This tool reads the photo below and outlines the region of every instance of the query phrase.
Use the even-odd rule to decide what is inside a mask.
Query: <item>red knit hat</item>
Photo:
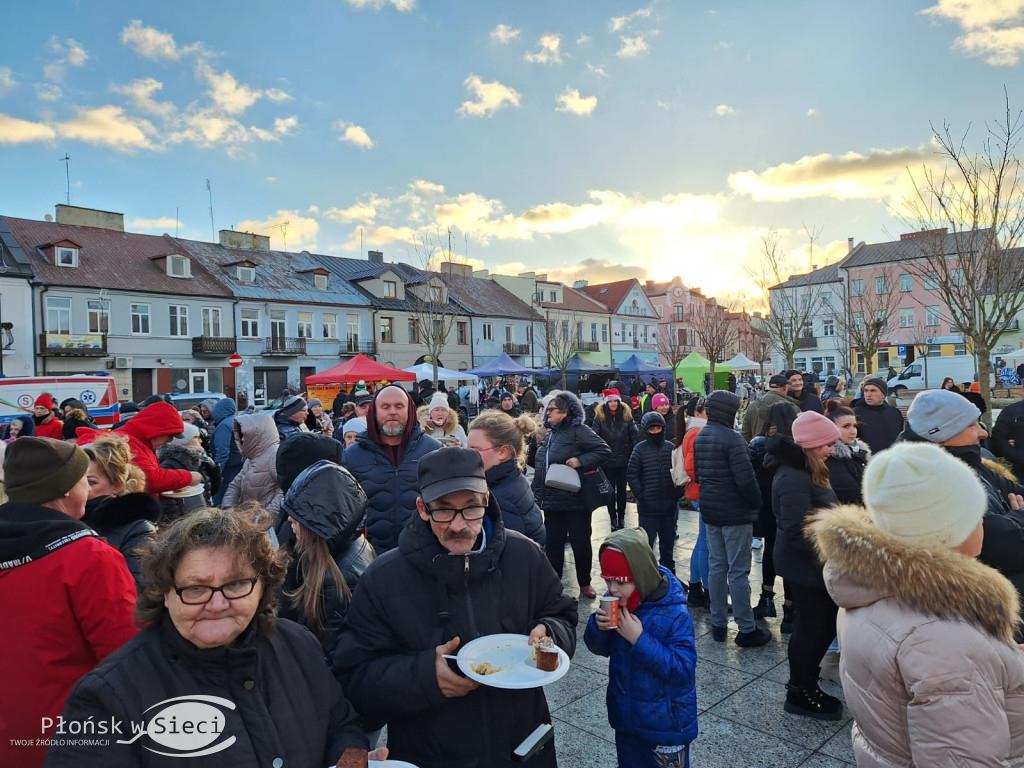
[[[624,582],[633,582],[634,578],[628,560],[622,551],[609,546],[601,551],[599,559],[601,567],[601,578],[608,580]]]
[[[42,393],[35,401],[33,406],[38,407],[43,406],[49,410],[53,409],[54,402],[52,396],[47,393]]]
[[[622,400],[621,393],[616,389],[607,389],[602,391],[602,395],[605,403],[611,400]]]

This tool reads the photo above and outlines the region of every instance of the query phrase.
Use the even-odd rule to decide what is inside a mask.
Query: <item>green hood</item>
[[[609,547],[619,550],[625,555],[634,578],[634,582],[642,600],[648,600],[661,584],[662,580],[654,553],[649,544],[646,532],[640,529],[623,529],[611,533],[607,539],[599,548],[599,554]]]

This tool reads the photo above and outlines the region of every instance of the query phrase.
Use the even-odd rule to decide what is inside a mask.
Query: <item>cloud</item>
[[[527,265],[522,262],[516,261],[496,265],[491,271],[494,274],[509,275],[513,276],[528,271]]]
[[[622,45],[615,55],[621,58],[635,58],[641,56],[649,51],[649,45],[643,35],[635,37],[620,37]]]
[[[62,80],[67,66],[82,67],[88,58],[88,54],[80,43],[70,38],[62,40],[55,35],[48,40],[47,49],[59,57],[56,61],[46,64],[43,69],[44,75],[48,79],[56,81]]]
[[[372,223],[377,214],[377,209],[372,200],[370,202],[360,203],[356,203],[346,208],[331,208],[325,211],[324,215],[333,220],[344,224],[355,223],[369,224]]]
[[[577,280],[586,280],[591,284],[599,284],[634,278],[643,282],[649,274],[649,269],[646,265],[623,264],[600,258],[586,258],[577,264],[545,270],[549,280],[559,281],[571,286]]]
[[[819,111],[815,108],[809,108],[806,113],[806,117],[811,118],[817,117],[820,115]]]
[[[488,117],[506,106],[520,107],[521,95],[515,90],[496,81],[484,83],[479,76],[472,74],[466,78],[463,84],[474,98],[474,101],[466,101],[458,108],[457,113],[464,116],[475,117]]]
[[[386,6],[390,5],[400,12],[410,12],[416,7],[416,0],[347,0],[349,6],[357,10],[368,9],[379,11]]]
[[[0,67],[0,97],[3,97],[12,91],[17,87],[17,83],[13,76],[12,70],[8,67]]]
[[[239,231],[269,236],[272,249],[296,252],[304,250],[316,251],[319,231],[319,224],[316,219],[304,216],[297,210],[286,210],[280,209],[263,220],[242,220],[234,228]],[[279,226],[286,223],[285,227]]]
[[[576,45],[581,47],[589,45],[591,42],[591,37],[587,35],[583,34],[578,37],[576,41]]]
[[[165,119],[173,117],[177,110],[171,102],[157,102],[153,96],[163,88],[163,84],[153,78],[142,78],[123,86],[115,85],[111,87],[112,91],[129,97],[135,106],[140,110],[148,114],[155,115]]]
[[[131,20],[121,32],[120,39],[122,45],[126,45],[145,58],[156,60],[178,60],[183,56],[201,50],[201,46],[197,43],[179,48],[171,34],[149,27],[143,26],[142,20]]]
[[[73,119],[59,123],[55,127],[62,138],[74,139],[93,144],[103,145],[120,152],[130,152],[140,149],[155,149],[152,139],[157,131],[151,122],[126,115],[122,107],[107,105],[95,108],[80,108]]]
[[[1019,20],[1024,14],[1024,0],[940,0],[937,4],[921,11],[923,15],[955,21],[964,29],[975,29],[992,27]]]
[[[940,0],[937,4],[921,11],[923,15],[929,16],[938,21],[943,20],[955,22],[965,32],[956,38],[953,47],[970,57],[982,57],[990,66],[1016,66],[1024,50],[1024,0]]]
[[[639,18],[649,18],[652,13],[652,7],[640,9],[626,16],[614,17],[609,21],[609,32],[614,33],[620,31],[628,26],[635,20]]]
[[[1002,29],[988,29],[972,31],[957,38],[955,48],[972,57],[982,57],[990,66],[1006,67],[1015,66],[1020,60],[1024,47],[1024,26]]]
[[[340,131],[339,141],[347,142],[365,151],[371,149],[375,146],[375,142],[371,139],[363,127],[343,121],[337,121],[334,125],[335,130]]]
[[[298,125],[298,118],[294,116],[286,118],[279,118],[275,119],[272,130],[268,130],[253,126],[248,129],[254,137],[264,141],[273,142],[279,142],[281,138],[292,134]]]
[[[0,144],[16,144],[56,139],[56,133],[53,128],[43,123],[33,122],[9,116],[4,114],[0,114]]]
[[[499,23],[490,34],[490,38],[500,44],[504,45],[519,37],[522,32],[503,23]]]
[[[228,71],[217,73],[206,63],[202,61],[196,64],[197,75],[207,83],[208,87],[207,94],[215,106],[229,114],[238,114],[243,112],[264,96],[264,92],[241,83]]]
[[[524,59],[530,62],[544,64],[559,64],[563,62],[560,51],[561,41],[561,35],[557,34],[545,34],[539,39],[537,49],[532,52],[528,52],[524,55]]]
[[[598,65],[592,65],[589,61],[586,65],[587,71],[592,74],[602,78],[606,78],[609,76],[606,70],[602,66]]]
[[[729,50],[734,47],[734,43],[730,41],[720,41],[713,46],[713,51],[717,52]]]
[[[581,97],[579,90],[567,86],[565,90],[558,96],[556,100],[559,105],[555,110],[562,112],[569,112],[576,115],[583,116],[589,115],[593,112],[597,105],[597,96]]]
[[[736,109],[726,104],[719,104],[715,109],[715,114],[721,117],[729,117],[737,115]]]
[[[53,83],[39,83],[35,85],[37,98],[44,101],[58,101],[62,98],[63,92],[59,86]]]
[[[152,230],[162,233],[168,232],[182,227],[181,222],[174,218],[168,217],[162,217],[153,219],[139,218],[134,218],[129,223],[129,230],[134,231]]]
[[[728,183],[735,192],[748,195],[755,200],[777,201],[825,197],[843,200],[858,199],[878,200],[903,196],[909,189],[908,167],[916,167],[936,161],[932,147],[926,146],[918,149],[872,150],[866,154],[850,152],[843,155],[822,154],[803,157],[792,163],[784,163],[767,169],[762,172],[746,171],[729,174]]]
[[[415,244],[419,236],[419,232],[407,226],[395,227],[385,225],[367,229],[363,234],[363,240],[365,245],[373,247],[380,247],[395,243]],[[351,242],[347,245],[346,250],[353,250],[358,248],[358,242]]]
[[[67,60],[70,65],[75,67],[79,67],[83,66],[88,57],[87,53],[81,45],[72,39],[66,40],[67,50]]]

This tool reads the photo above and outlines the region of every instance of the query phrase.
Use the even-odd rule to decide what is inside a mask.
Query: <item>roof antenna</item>
[[[211,224],[211,242],[217,242],[214,223],[214,215],[212,199],[212,190],[210,180],[206,178],[206,187],[208,192],[209,202],[209,208]]]
[[[67,203],[70,207],[71,202],[70,191],[70,173],[69,169],[70,163],[70,156],[66,153],[64,157],[59,159],[60,162],[64,162],[66,166],[66,172],[67,188],[66,197]]]

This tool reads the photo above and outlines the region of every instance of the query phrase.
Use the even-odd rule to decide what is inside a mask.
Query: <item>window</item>
[[[437,285],[431,285],[429,293],[431,303],[442,303],[444,296],[442,287]]]
[[[914,308],[901,308],[899,311],[899,326],[902,328],[910,328],[914,327],[915,321],[914,313],[915,314]]]
[[[169,305],[169,320],[170,330],[169,332],[171,336],[188,336],[188,307],[184,305]]]
[[[856,371],[858,373],[866,373],[865,361],[864,357],[862,353],[858,352],[857,354]]]
[[[414,344],[420,343],[420,327],[419,320],[415,318],[410,318],[408,323],[409,335],[409,343]]]
[[[105,334],[109,332],[109,324],[110,302],[105,300],[88,300],[87,304],[88,310],[88,325],[89,333],[94,334]]]
[[[286,336],[286,312],[282,310],[271,310],[270,315],[270,334],[272,339],[277,340],[283,340]]]
[[[601,341],[607,344],[608,340],[608,324],[602,324],[601,328],[602,330],[602,334]]]
[[[913,289],[913,279],[911,274],[901,274],[899,277],[899,292],[911,292]]]
[[[491,341],[493,340],[493,327],[492,323],[482,323],[482,336],[484,340]]]
[[[954,355],[967,355],[966,347],[966,343],[960,343],[958,344],[954,344],[953,350]]]
[[[853,296],[864,296],[864,283],[863,279],[855,279],[851,281],[851,291]]]
[[[397,283],[394,281],[384,280],[384,298],[397,298]]]
[[[549,301],[555,303],[553,302],[557,302],[557,292],[555,291],[550,291],[549,294]]]
[[[890,355],[888,349],[886,349],[877,351],[877,363],[876,370],[880,371],[886,369],[890,366]]]
[[[782,296],[783,302],[783,309],[786,311],[792,311],[794,307],[792,296],[786,294]]]
[[[236,276],[239,281],[245,283],[255,283],[256,271],[254,267],[250,266],[243,266],[241,265],[236,267]]]
[[[297,312],[297,336],[300,338],[312,339],[313,315],[311,312]]]
[[[685,319],[685,309],[683,305],[673,305],[673,322],[683,322]]]
[[[247,338],[258,338],[260,334],[259,310],[255,309],[243,309],[240,311],[241,325],[241,336]]]
[[[832,292],[823,292],[821,296],[821,305],[824,307],[832,307]]]
[[[877,276],[875,279],[875,295],[889,294],[888,280],[886,276]]]
[[[811,304],[811,294],[806,293],[801,296],[801,307],[805,309],[809,308]]]
[[[814,333],[813,328],[813,321],[809,320],[805,322],[803,334],[805,338],[809,338],[813,337]]]
[[[598,342],[598,327],[597,323],[591,323],[591,342]]]
[[[659,304],[656,308],[657,316],[661,319],[664,315],[664,308],[660,305]]]
[[[925,325],[931,327],[940,325],[941,319],[940,307],[936,305],[925,307]]]
[[[939,279],[937,271],[930,271],[925,274],[924,283],[925,290],[938,290],[939,286]]]
[[[393,318],[389,317],[380,317],[380,325],[381,343],[394,343],[393,326]]]
[[[822,337],[831,337],[835,336],[835,323],[834,319],[824,319],[822,327]]]
[[[187,278],[191,277],[190,268],[190,260],[186,257],[181,255],[173,254],[167,257],[167,275],[178,278]]]
[[[576,327],[576,339],[577,343],[583,343],[583,322],[577,322]]]
[[[135,335],[146,335],[150,334],[150,304],[138,304],[130,303],[131,321],[131,332]]]
[[[880,330],[886,330],[888,321],[888,313],[884,310],[880,310],[876,312],[875,321]]]
[[[526,327],[526,337],[527,343],[532,345],[534,340],[533,333],[533,329],[532,325]]]
[[[568,341],[569,337],[569,320],[562,320],[561,325],[561,341]]]
[[[787,339],[791,337],[792,333],[793,325],[792,320],[786,319],[783,323],[783,334]]]
[[[514,339],[513,326],[509,325],[505,325],[505,337],[506,343],[513,343]]]
[[[621,323],[621,337],[624,341],[627,337],[627,329],[626,331],[627,326],[624,322],[622,325]]]
[[[852,316],[854,328],[861,331],[865,329],[864,317],[863,312],[853,312]]]
[[[221,309],[214,307],[204,307],[201,309],[202,321],[202,335],[209,337],[221,337]]]
[[[357,343],[359,338],[359,316],[352,314],[346,314],[346,340],[350,343]]]
[[[314,273],[314,288],[317,290],[321,290],[326,291],[328,288],[328,275],[318,273]]]
[[[46,329],[48,333],[71,334],[71,298],[46,297]]]
[[[928,350],[927,357],[938,357],[942,355],[942,348],[940,344],[933,344],[928,346]]]
[[[322,338],[334,340],[338,339],[338,323],[337,314],[333,313],[324,313],[322,316]]]
[[[954,269],[950,271],[951,282],[954,287],[962,287],[965,285],[964,272],[962,269]]]
[[[456,336],[457,344],[461,345],[465,345],[468,343],[467,332],[467,323],[463,321],[456,322]]]
[[[78,256],[79,252],[77,248],[61,247],[56,248],[56,265],[63,267],[78,267]]]

